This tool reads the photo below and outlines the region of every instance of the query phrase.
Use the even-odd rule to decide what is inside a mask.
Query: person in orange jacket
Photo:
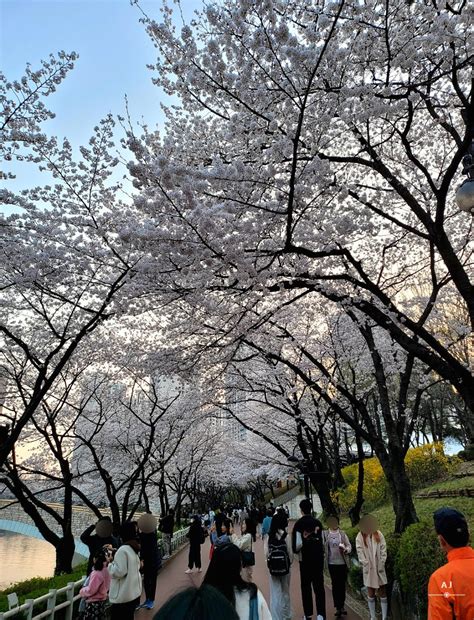
[[[469,544],[469,529],[464,515],[455,509],[449,508],[441,508],[434,513],[434,525],[441,547],[447,554],[448,562],[433,573],[430,578],[428,588],[428,620],[474,620],[474,551]]]

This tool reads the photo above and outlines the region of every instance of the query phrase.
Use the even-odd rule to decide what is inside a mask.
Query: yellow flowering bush
[[[364,510],[370,510],[386,502],[388,498],[388,488],[382,468],[377,458],[372,458],[364,460]],[[343,467],[342,472],[345,482],[345,486],[335,491],[333,499],[338,505],[341,512],[344,513],[348,511],[355,502],[357,492],[358,476],[358,463]]]
[[[445,454],[442,443],[431,443],[408,450],[405,460],[408,474],[413,490],[443,479],[450,472],[452,465],[449,459]],[[364,460],[364,511],[371,510],[385,503],[389,497],[388,485],[379,460],[375,457]],[[333,500],[338,505],[341,512],[345,513],[354,505],[357,492],[358,464],[354,463],[341,469],[346,484],[333,493]]]
[[[450,469],[450,463],[449,458],[445,455],[442,443],[430,443],[409,450],[405,458],[405,462],[410,480],[413,489],[416,489],[441,479],[449,473]]]

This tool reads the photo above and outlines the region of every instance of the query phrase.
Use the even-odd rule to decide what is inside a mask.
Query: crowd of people
[[[299,562],[301,596],[305,619],[311,619],[316,608],[316,620],[327,620],[324,575],[325,569],[329,573],[336,618],[345,616],[346,585],[352,548],[349,538],[341,528],[337,516],[327,517],[325,529],[320,519],[313,517],[311,501],[305,498],[300,504],[301,516],[294,524],[290,534],[287,509],[269,507],[263,514],[255,509],[221,509],[193,517],[188,532],[189,552],[187,573],[202,571],[201,548],[208,536],[210,541],[210,562],[200,587],[179,592],[163,605],[153,620],[289,620],[293,618],[290,590],[291,566],[295,559]],[[86,620],[103,620],[107,600],[111,603],[111,620],[130,620],[138,608],[152,609],[154,605],[156,581],[161,562],[157,539],[156,518],[147,513],[136,522],[124,523],[120,529],[120,540],[113,534],[111,521],[103,520],[86,530],[81,538],[90,547],[90,557],[87,580],[80,592],[83,600],[81,617]],[[447,554],[448,563],[433,574],[429,584],[429,605],[428,620],[471,620],[474,616],[474,551],[469,545],[469,534],[465,517],[455,509],[443,508],[434,513],[434,524],[441,546]],[[385,539],[374,517],[366,514],[361,520],[355,546],[367,592],[368,608],[371,620],[376,619],[376,597],[378,597],[382,620],[388,618],[387,579],[385,567],[387,552]],[[253,580],[255,557],[254,544],[258,536],[262,538],[270,588],[269,605]],[[170,555],[174,515],[171,511],[160,522],[165,553]],[[145,601],[140,605],[143,581]]]

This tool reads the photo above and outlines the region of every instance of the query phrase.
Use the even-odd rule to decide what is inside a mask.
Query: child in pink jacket
[[[110,583],[110,575],[107,568],[109,556],[107,549],[101,549],[94,557],[93,569],[88,579],[87,583],[80,591],[80,595],[86,602],[85,610],[82,616],[83,620],[105,620],[105,605],[107,600]]]

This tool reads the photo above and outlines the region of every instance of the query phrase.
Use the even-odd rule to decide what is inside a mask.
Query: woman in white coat
[[[116,552],[113,561],[108,565],[111,581],[109,592],[109,598],[111,605],[111,620],[133,620],[135,610],[139,603],[142,589],[142,583],[140,573],[140,568],[138,530],[136,522],[125,522],[120,529],[120,536],[124,542]]]
[[[378,529],[376,518],[370,515],[365,515],[362,519],[360,525],[361,530],[356,537],[356,548],[359,561],[361,563],[363,572],[363,581],[368,591],[368,603],[371,620],[376,620],[376,601],[375,597],[377,593],[380,598],[382,613],[382,620],[386,620],[388,613],[388,605],[386,591],[387,578],[385,568],[387,556],[386,543],[383,535]]]

